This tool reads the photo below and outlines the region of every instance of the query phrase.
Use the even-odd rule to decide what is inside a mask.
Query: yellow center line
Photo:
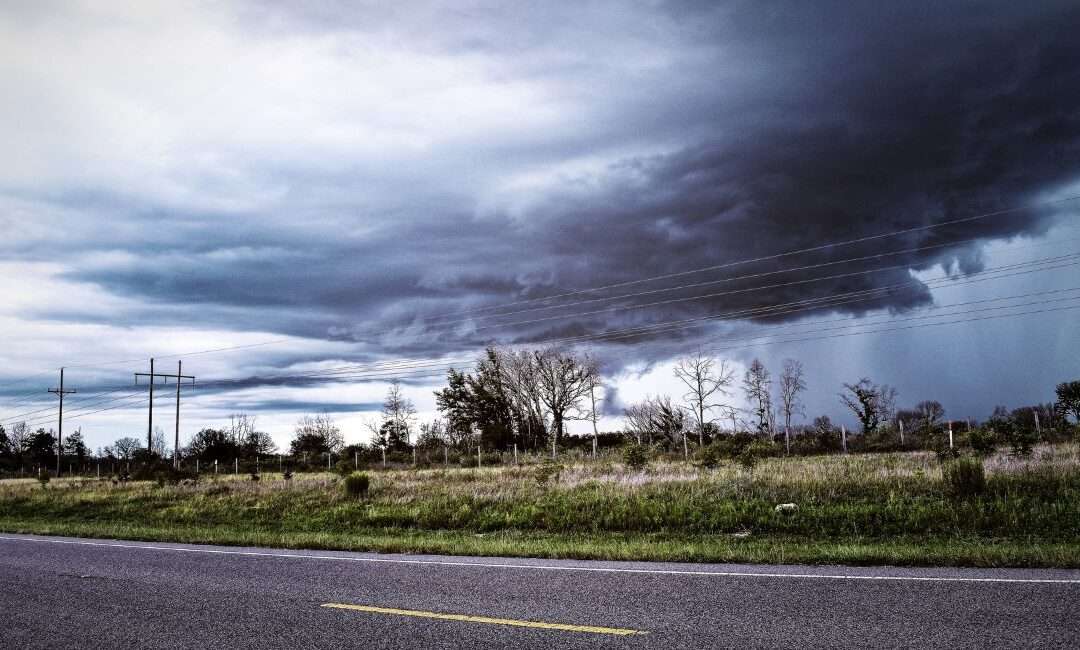
[[[628,629],[532,621],[496,618],[456,614],[451,614],[360,605],[336,603],[325,603],[322,607],[374,613],[444,620],[545,629],[575,632],[626,636],[648,634],[644,631]]]

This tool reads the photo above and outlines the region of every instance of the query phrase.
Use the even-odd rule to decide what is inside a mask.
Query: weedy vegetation
[[[642,465],[637,451],[597,460],[581,458],[485,468],[401,469],[352,473],[343,478],[333,473],[285,475],[265,473],[257,483],[242,476],[203,476],[201,481],[162,482],[55,479],[42,489],[33,479],[0,481],[0,527],[3,531],[176,541],[365,550],[652,560],[1057,566],[1080,567],[1080,445],[1066,443],[1034,447],[1030,456],[1002,452],[939,461],[933,451],[781,458],[762,448],[746,449],[733,460],[713,458],[686,462],[654,457]],[[796,503],[797,509],[777,513],[777,504]]]

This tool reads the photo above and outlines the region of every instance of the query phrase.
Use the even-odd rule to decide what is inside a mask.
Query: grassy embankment
[[[934,456],[923,453],[766,459],[751,474],[728,464],[709,471],[680,463],[655,463],[644,471],[631,471],[613,462],[581,462],[563,468],[560,474],[540,486],[536,467],[372,472],[371,493],[362,500],[345,497],[338,476],[298,475],[291,481],[266,473],[258,483],[231,476],[178,486],[137,483],[125,485],[78,479],[55,480],[44,488],[32,480],[0,481],[0,531],[12,532],[302,548],[520,556],[716,562],[738,562],[1080,567],[1080,446],[1069,444],[1039,448],[1031,459],[1019,460],[1000,455],[986,460],[986,487],[978,496],[953,495]],[[775,504],[798,503],[795,513],[776,513]]]

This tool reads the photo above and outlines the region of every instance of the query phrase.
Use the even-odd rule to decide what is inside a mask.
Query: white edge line
[[[34,537],[12,537],[0,535],[0,541],[32,542],[114,548],[151,550],[255,557],[296,558],[336,561],[415,565],[450,566],[561,571],[719,577],[739,577],[849,580],[932,582],[1007,583],[1051,584],[1080,584],[1080,579],[959,577],[939,576],[838,575],[834,574],[782,573],[661,569],[649,569],[540,565],[505,563],[459,562],[445,560],[402,559],[337,556],[276,552],[241,551],[105,542],[52,539],[45,539]]]

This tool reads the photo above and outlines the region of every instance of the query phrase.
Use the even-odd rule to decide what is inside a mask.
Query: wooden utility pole
[[[59,388],[55,389],[49,389],[48,393],[58,394],[59,400],[58,427],[57,444],[57,468],[56,473],[58,478],[61,473],[62,445],[63,400],[65,394],[72,394],[77,392],[75,389],[65,390],[64,385],[64,368],[60,368],[60,379]]]
[[[177,385],[176,395],[175,440],[173,454],[173,465],[174,469],[179,469],[179,427],[180,405],[180,392],[182,380],[190,378],[192,389],[195,383],[195,376],[182,375],[182,361],[178,361],[178,370],[176,374],[160,373],[154,373],[154,359],[150,358],[150,373],[135,373],[135,380],[137,385],[140,377],[148,377],[150,396],[148,414],[148,441],[147,452],[152,451],[153,402],[154,384],[156,378],[164,378],[166,385],[170,378],[176,379]]]
[[[594,436],[592,442],[592,455],[594,459],[597,457],[598,447],[598,432],[597,419],[596,400],[595,393],[596,383],[595,379],[591,379],[590,382],[591,415]],[[685,435],[684,437],[684,448],[685,446]]]

